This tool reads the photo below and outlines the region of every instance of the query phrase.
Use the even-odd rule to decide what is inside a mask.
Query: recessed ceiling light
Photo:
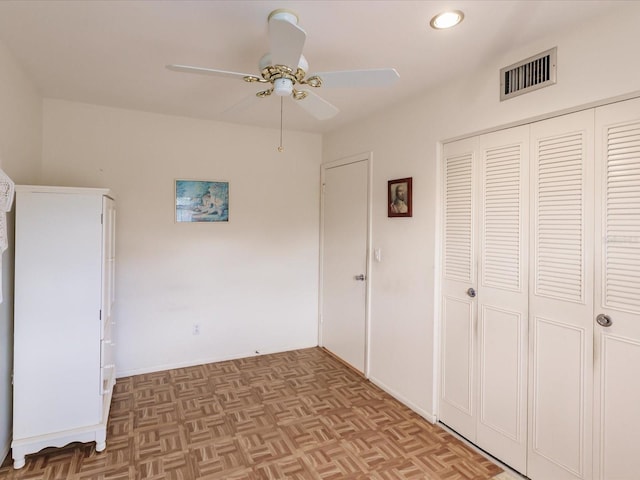
[[[430,22],[431,27],[435,29],[443,29],[450,28],[458,24],[463,20],[464,16],[462,12],[458,10],[450,11],[443,12],[433,17]]]

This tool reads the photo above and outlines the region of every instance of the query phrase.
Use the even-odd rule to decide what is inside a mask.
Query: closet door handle
[[[469,297],[474,298],[476,296],[476,292],[474,288],[469,288],[466,292]]]
[[[612,321],[610,317],[608,315],[604,314],[600,314],[596,317],[596,321],[600,326],[605,327],[609,327],[612,325]]]

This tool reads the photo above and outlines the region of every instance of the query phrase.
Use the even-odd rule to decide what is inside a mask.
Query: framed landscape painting
[[[175,222],[228,222],[229,218],[229,182],[213,181],[183,180],[175,180]]]

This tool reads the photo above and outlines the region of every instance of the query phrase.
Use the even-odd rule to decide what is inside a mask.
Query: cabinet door
[[[603,480],[633,480],[640,475],[640,456],[637,449],[640,441],[640,99],[636,99],[596,109],[596,153],[597,157],[596,184],[596,252],[595,314],[607,315],[611,320],[611,326],[595,325],[594,466],[595,478]]]
[[[478,314],[477,348],[478,354],[478,390],[477,445],[520,472],[526,472],[527,434],[527,395],[528,265],[528,185],[529,125],[492,133],[479,138],[479,146],[481,170],[480,175],[479,273],[477,298]]]
[[[101,239],[101,197],[94,195],[55,193],[21,193],[16,198],[15,320],[14,339],[14,439],[22,439],[96,424],[100,422],[102,406],[99,395],[100,329]]]
[[[114,200],[106,196],[103,197],[102,216],[102,295],[101,318],[102,323],[101,338],[109,341],[113,339],[113,333],[111,330],[113,323],[112,311],[115,298],[115,217],[116,213]]]
[[[109,392],[115,383],[115,345],[114,341],[115,331],[115,322],[113,316],[113,308],[115,296],[115,291],[114,287],[115,281],[115,201],[108,197],[104,196],[102,210],[102,262],[102,278],[101,333],[102,337],[100,370],[101,374],[100,393],[104,394]]]
[[[476,277],[477,233],[476,216],[477,184],[474,173],[477,167],[477,137],[444,145],[443,158],[443,191],[444,197],[443,212],[442,267],[441,324],[441,381],[439,415],[441,421],[470,440],[475,442],[476,432],[476,414],[475,373],[476,367],[475,342],[476,300],[467,293],[470,288],[477,289]]]
[[[527,475],[536,479],[590,479],[592,474],[592,465],[593,301],[593,111],[590,110],[531,124],[531,202],[530,303],[529,446]]]

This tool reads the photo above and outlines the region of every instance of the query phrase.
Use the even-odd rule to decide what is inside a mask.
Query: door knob
[[[604,314],[598,314],[596,318],[596,322],[601,326],[605,327],[609,327],[612,325],[612,321],[610,317],[608,315]]]
[[[355,280],[364,281],[365,279],[365,275],[363,274],[359,274],[359,275],[354,276]]]
[[[476,296],[476,292],[474,288],[469,288],[466,292],[469,297],[474,298]]]

